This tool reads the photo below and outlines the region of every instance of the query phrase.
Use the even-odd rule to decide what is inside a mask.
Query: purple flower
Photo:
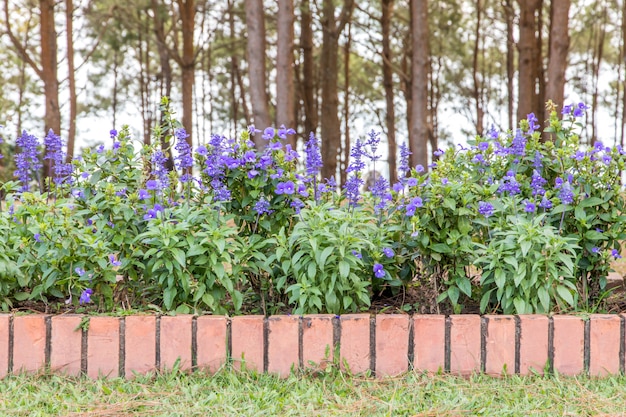
[[[375,263],[373,267],[373,271],[375,275],[375,277],[380,278],[384,278],[385,276],[385,271],[383,265],[379,263]]]
[[[538,120],[534,113],[531,113],[527,115],[527,121],[529,125],[529,129],[528,133],[531,134],[540,128],[540,125],[536,122],[538,122]]]
[[[283,140],[287,138],[287,135],[292,135],[296,134],[296,131],[294,129],[290,128],[285,128],[284,124],[283,126],[282,124],[278,130],[278,137]]]
[[[417,178],[413,177],[409,177],[407,180],[407,184],[409,187],[413,187],[417,185],[418,183],[418,182]]]
[[[494,208],[492,204],[487,202],[479,202],[478,205],[478,213],[482,215],[487,218],[493,215],[494,211]]]
[[[584,116],[586,110],[590,108],[583,103],[584,102],[579,102],[577,106],[574,108],[573,112],[573,116],[577,118]]]
[[[52,168],[54,175],[54,182],[58,185],[69,179],[72,173],[72,168],[71,164],[65,162],[65,152],[63,152],[63,143],[60,136],[54,134],[53,130],[51,128],[44,139],[44,143],[46,150],[46,155],[44,156],[44,160],[51,160]]]
[[[420,164],[416,165],[415,169],[417,173],[421,173],[425,171],[424,167]]]
[[[351,252],[356,258],[361,259],[362,259],[362,254],[359,252],[355,250],[352,250]]]
[[[93,290],[89,288],[85,288],[87,289],[83,290],[79,299],[79,303],[81,304],[85,304],[91,302],[91,295],[93,294]]]
[[[564,105],[561,114],[563,115],[567,115],[571,114],[572,109],[572,105],[571,104],[569,105]]]
[[[34,238],[36,242],[40,243],[41,241],[40,236],[42,236],[38,233],[36,233],[33,235],[33,239]]]
[[[442,182],[443,185],[445,185],[449,183],[449,182],[448,178],[442,178],[441,182]]]
[[[268,127],[264,130],[262,138],[266,140],[268,140],[273,139],[275,135],[275,131],[273,127]]]
[[[138,199],[141,200],[147,199],[150,198],[150,193],[145,189],[140,189],[138,192]]]
[[[158,182],[155,180],[148,180],[146,183],[146,188],[149,190],[154,190],[158,189]]]
[[[168,159],[166,155],[162,151],[158,150],[154,152],[151,160],[152,164],[152,170],[151,174],[155,176],[158,181],[153,182],[155,188],[151,188],[146,184],[148,189],[155,190],[159,190],[169,187],[169,172],[166,166]]]
[[[264,198],[262,198],[255,204],[254,209],[258,214],[259,216],[265,214],[265,213],[270,214],[274,211],[270,209],[270,203]]]
[[[492,140],[498,139],[499,135],[499,133],[498,131],[492,123],[492,125],[490,129],[487,134],[489,138],[494,139]]]
[[[290,195],[294,193],[295,191],[295,185],[292,181],[288,181],[286,182],[279,182],[276,187],[275,192],[277,194],[285,194]]]
[[[305,198],[309,196],[309,193],[305,184],[299,184],[297,188],[297,192],[300,196],[305,197]]]
[[[525,212],[534,213],[536,210],[536,205],[533,203],[529,201],[527,201],[525,202],[525,206],[524,208]]]
[[[617,249],[612,249],[611,254],[615,259],[621,259],[622,257],[620,253]]]
[[[611,155],[607,154],[605,154],[604,156],[603,154],[602,160],[605,165],[610,165],[612,159]]]
[[[122,265],[121,261],[116,260],[115,255],[111,255],[113,254],[109,255],[109,262],[110,262],[112,266],[118,267]]]
[[[508,171],[505,177],[501,181],[498,191],[500,193],[509,193],[509,195],[515,195],[521,192],[520,186],[516,179],[514,171]]]
[[[437,157],[438,157],[444,154],[444,153],[441,149],[437,149],[439,150],[433,152],[433,155]]]
[[[600,251],[601,250],[597,247],[592,247],[591,252],[595,254],[598,254]]]
[[[400,179],[405,178],[409,171],[410,170],[409,165],[409,157],[411,153],[406,143],[402,142],[399,146],[400,154],[400,163],[398,169],[399,177]]]
[[[549,199],[544,195],[541,202],[540,201],[539,207],[546,209],[548,209],[552,208],[553,205],[551,200]]]
[[[561,188],[560,192],[559,193],[559,199],[560,197],[562,203],[568,205],[572,203],[574,197],[572,188],[569,182],[565,182]]]
[[[190,175],[185,171],[189,171],[193,164],[193,158],[191,152],[191,148],[186,139],[189,136],[183,128],[176,129],[175,134],[177,138],[177,142],[174,148],[177,151],[178,155],[174,158],[175,162],[176,168],[185,172],[181,177],[181,182],[185,182],[189,181]]]
[[[489,142],[480,142],[478,145],[478,149],[481,151],[486,151],[489,147]],[[497,136],[496,137],[497,139]]]
[[[305,162],[306,172],[308,176],[312,178],[316,178],[319,173],[322,166],[323,166],[322,159],[319,147],[318,141],[312,131],[308,140],[305,145]]]
[[[388,258],[390,258],[394,257],[395,254],[392,248],[386,247],[382,249],[382,251],[384,255]]]
[[[305,207],[305,205],[300,199],[296,198],[290,203],[290,206],[295,209],[295,212],[299,214],[301,209]]]
[[[113,139],[117,137],[118,133],[119,132],[115,129],[111,129],[109,133],[110,133],[110,138]]]
[[[201,145],[196,148],[196,152],[198,155],[205,156],[208,154],[208,151],[206,147]]]
[[[31,174],[38,172],[42,167],[38,154],[39,139],[32,135],[30,135],[24,130],[21,136],[17,138],[16,143],[17,147],[21,148],[21,152],[15,154],[15,166],[16,164],[15,176],[18,177],[21,183],[20,191],[29,191],[29,184],[32,178]]]
[[[394,184],[392,188],[394,192],[398,193],[402,191],[404,187],[402,183],[400,182],[398,182]]]
[[[76,274],[80,277],[81,277],[85,274],[85,270],[83,268],[77,267],[75,269]]]
[[[533,170],[533,174],[531,178],[531,182],[532,194],[534,196],[538,195],[542,196],[545,194],[545,190],[543,187],[547,182],[540,174],[537,170]]]

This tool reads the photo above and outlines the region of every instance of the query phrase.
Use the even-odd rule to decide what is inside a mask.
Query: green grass
[[[201,373],[190,374],[175,372],[149,377],[138,377],[134,380],[73,378],[50,374],[10,376],[0,381],[0,416],[296,416],[451,416],[481,415],[504,416],[575,416],[626,415],[626,378],[622,376],[602,379],[561,377],[523,377],[513,376],[496,378],[480,375],[464,378],[447,375],[429,375],[409,373],[402,377],[382,380],[360,377],[352,377],[335,371],[320,375],[295,376],[282,380],[274,376],[227,370],[212,376]]]

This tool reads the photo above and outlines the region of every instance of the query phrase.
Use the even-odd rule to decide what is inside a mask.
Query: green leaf
[[[462,292],[469,297],[471,297],[472,289],[470,280],[466,277],[460,277],[457,281],[457,285],[460,291]]]
[[[429,248],[435,252],[440,253],[446,253],[444,254],[452,253],[451,249],[447,244],[443,243],[438,243],[430,246]]]
[[[497,268],[495,271],[495,275],[494,280],[495,283],[498,288],[502,288],[505,286],[506,280],[506,276],[505,272],[501,268]]]
[[[579,205],[575,208],[574,212],[576,220],[582,222],[586,220],[586,214],[584,209],[582,206]]]
[[[545,287],[544,288],[543,286],[538,288],[537,294],[540,302],[543,308],[544,312],[549,312],[550,300],[549,294]]]
[[[319,257],[317,261],[320,268],[321,269],[323,270],[328,257],[331,255],[335,248],[331,246],[326,248],[325,248]]]
[[[350,271],[350,266],[348,262],[342,259],[339,263],[339,272],[341,277],[345,279],[349,277]]]
[[[595,230],[588,230],[584,235],[586,239],[593,240],[593,241],[600,240],[606,240],[608,239],[606,235]]]
[[[458,287],[454,286],[451,286],[447,291],[448,297],[453,305],[457,305],[458,303],[459,295],[460,295]]]
[[[515,297],[513,301],[514,303],[515,309],[517,314],[525,314],[526,312],[526,307],[527,305],[525,301],[518,297]]]
[[[164,290],[163,295],[163,300],[166,310],[171,310],[172,308],[173,302],[175,297],[177,293],[177,291],[175,287],[169,287]]]
[[[590,207],[598,205],[604,203],[604,200],[600,198],[596,197],[591,197],[584,199],[577,205],[580,207]]]
[[[556,287],[556,291],[561,299],[562,299],[566,302],[571,306],[574,306],[574,300],[572,295],[570,291],[564,286],[560,285]]]
[[[182,250],[178,248],[172,248],[171,251],[175,259],[178,263],[180,266],[185,267],[186,263],[186,259],[185,252]]]

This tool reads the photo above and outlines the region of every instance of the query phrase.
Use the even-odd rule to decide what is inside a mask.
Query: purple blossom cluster
[[[25,129],[16,141],[16,146],[21,150],[15,156],[15,164],[16,166],[15,175],[21,183],[20,191],[29,191],[30,186],[29,185],[33,178],[32,175],[37,173],[42,167],[42,163],[40,162],[38,152],[39,140],[36,136],[28,134]]]

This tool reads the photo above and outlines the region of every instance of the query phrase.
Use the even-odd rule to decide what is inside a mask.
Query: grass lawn
[[[448,375],[428,375],[409,373],[402,377],[383,380],[350,376],[335,371],[319,376],[295,376],[282,380],[274,376],[232,371],[224,371],[212,376],[201,373],[190,374],[173,372],[150,377],[139,377],[133,380],[72,378],[55,375],[11,376],[0,381],[0,415],[7,416],[288,416],[455,416],[478,415],[507,416],[571,416],[626,415],[626,376],[596,379],[584,377],[568,378],[560,376],[542,377],[511,377],[496,378],[479,375],[469,378],[461,378]]]

